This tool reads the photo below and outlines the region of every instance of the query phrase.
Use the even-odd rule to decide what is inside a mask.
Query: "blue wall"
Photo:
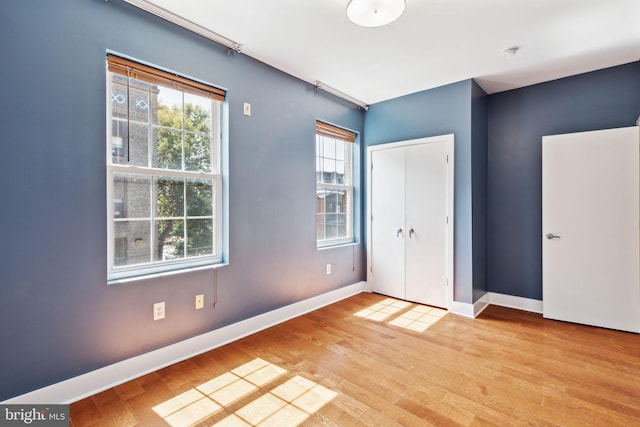
[[[4,66],[0,70],[3,106],[0,118],[3,154],[0,158],[2,253],[0,260],[0,367],[0,401],[330,290],[365,279],[362,245],[317,251],[315,236],[315,122],[318,118],[362,133],[365,113],[283,73],[243,55],[228,55],[225,48],[117,0],[8,0],[0,10],[0,50]],[[219,305],[213,310],[213,271],[207,270],[117,285],[106,285],[106,91],[105,54],[108,49],[227,88],[230,123],[229,266],[218,270]],[[166,300],[166,320],[152,321],[152,304]],[[204,292],[207,309],[194,311],[194,296]],[[252,117],[242,116],[242,102],[252,103]],[[333,274],[327,277],[324,264],[333,263]],[[357,221],[356,238],[360,240],[363,225]],[[362,204],[356,205],[356,216],[360,220]]]
[[[570,77],[489,96],[488,105],[488,129],[487,226],[487,270],[489,291],[542,300],[542,192],[541,188],[542,162],[541,140],[543,135],[632,126],[640,114],[640,61],[629,64]]]
[[[397,98],[372,105],[367,113],[365,121],[365,145],[369,146],[378,144],[453,133],[455,137],[455,206],[454,227],[455,251],[454,255],[455,271],[454,300],[471,304],[475,293],[481,295],[485,285],[484,265],[477,265],[473,255],[480,255],[477,259],[482,260],[485,249],[483,233],[476,234],[476,226],[484,230],[484,214],[480,213],[475,225],[472,215],[476,198],[484,199],[484,183],[473,184],[473,179],[484,180],[486,175],[486,129],[481,122],[486,113],[484,93],[471,79],[460,82]],[[484,148],[471,148],[476,144],[484,144]],[[471,125],[474,117],[476,125]],[[473,291],[477,286],[478,292]]]
[[[640,112],[640,62],[489,96],[469,80],[379,103],[366,114],[287,75],[243,55],[227,55],[226,49],[118,0],[6,0],[0,10],[0,49],[5,67],[0,68],[1,93],[4,104],[1,117],[3,154],[0,158],[2,249],[0,260],[0,367],[0,401],[342,286],[365,279],[363,245],[317,251],[315,243],[315,119],[321,119],[365,134],[367,145],[453,133],[456,141],[455,300],[470,303],[487,291],[541,299],[541,139],[542,135],[633,125]],[[111,50],[228,88],[230,185],[229,204],[229,266],[218,270],[219,306],[213,310],[213,272],[201,271],[119,285],[106,286],[106,50]],[[361,243],[364,176],[356,179],[356,240]],[[166,300],[167,319],[152,322],[152,303]],[[204,292],[208,309],[193,311],[193,296]],[[252,103],[252,117],[242,116],[242,102]],[[361,146],[355,161],[357,175],[366,147]],[[325,275],[324,264],[333,263],[333,275]]]
[[[473,284],[473,303],[487,292],[486,245],[486,214],[487,182],[488,118],[488,97],[485,91],[475,82],[472,82],[471,107],[472,151],[472,222],[473,235],[472,240]]]

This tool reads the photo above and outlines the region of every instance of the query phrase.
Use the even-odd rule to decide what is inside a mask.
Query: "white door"
[[[548,318],[628,331],[640,332],[640,277],[639,180],[639,132],[637,127],[543,137],[543,315]]]
[[[446,308],[448,299],[447,292],[447,153],[447,142],[436,142],[405,147],[405,215],[406,233],[405,237],[406,249],[405,263],[406,267],[406,300]]]
[[[405,299],[404,240],[405,236],[404,221],[404,149],[386,149],[372,152],[372,161],[375,166],[371,172],[371,238],[373,243],[371,251],[371,258],[374,269],[373,291],[379,293],[401,299]]]

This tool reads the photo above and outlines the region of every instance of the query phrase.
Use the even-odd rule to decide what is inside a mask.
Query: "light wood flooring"
[[[120,426],[253,425],[406,426],[491,425],[640,426],[640,335],[547,320],[540,315],[494,306],[488,307],[477,319],[469,319],[426,307],[393,300],[377,294],[363,293],[103,392],[71,405],[71,426]]]

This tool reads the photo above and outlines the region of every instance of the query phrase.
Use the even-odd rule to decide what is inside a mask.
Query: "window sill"
[[[131,283],[134,282],[160,278],[187,273],[206,270],[215,270],[222,267],[229,266],[228,262],[214,264],[194,267],[190,267],[162,272],[145,274],[141,275],[107,280],[108,285],[127,283]]]
[[[339,242],[332,244],[328,244],[320,246],[317,246],[317,250],[321,250],[336,249],[345,247],[349,247],[359,245],[359,242],[350,241],[348,242]]]

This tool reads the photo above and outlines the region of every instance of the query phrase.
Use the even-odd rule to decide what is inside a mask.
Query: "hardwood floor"
[[[71,426],[82,426],[257,425],[406,426],[489,425],[640,426],[640,335],[541,319],[540,315],[494,306],[489,307],[476,319],[468,319],[425,307],[396,301],[380,295],[363,293],[193,358],[142,377],[71,405]]]

